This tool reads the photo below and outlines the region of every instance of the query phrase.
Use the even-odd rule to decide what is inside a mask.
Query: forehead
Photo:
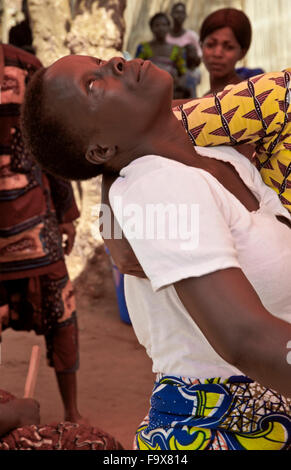
[[[222,41],[233,41],[237,42],[236,38],[231,28],[229,27],[223,27],[217,29],[211,33],[210,33],[208,37],[209,37],[221,40]]]
[[[174,6],[172,9],[172,13],[185,13],[186,11],[185,7],[182,5],[176,5],[178,6]]]
[[[58,60],[49,67],[45,74],[45,79],[49,81],[61,77],[73,78],[78,75],[80,76],[89,68],[96,67],[96,59],[92,57],[88,56],[75,55],[71,55],[62,58]]]
[[[92,130],[85,119],[92,114],[88,104],[87,97],[83,83],[85,75],[97,68],[96,59],[88,56],[67,56],[60,59],[50,66],[45,73],[44,78],[44,109],[48,117],[52,118],[60,124],[65,129],[69,130],[70,136],[77,133],[79,139],[84,138],[86,132],[88,133]]]
[[[50,115],[57,115],[62,119],[69,122],[73,116],[76,120],[78,116],[86,107],[86,95],[83,83],[85,74],[97,68],[96,59],[88,56],[66,56],[53,63],[46,71],[44,75],[44,101],[46,109]]]
[[[163,16],[160,16],[156,18],[152,21],[152,26],[155,26],[163,24],[164,26],[164,24],[168,25],[169,23],[169,19],[168,21],[167,17]]]

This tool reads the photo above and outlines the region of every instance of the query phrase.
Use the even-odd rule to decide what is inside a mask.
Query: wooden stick
[[[33,398],[37,377],[39,367],[40,359],[40,348],[38,345],[34,345],[32,348],[28,371],[25,384],[24,393],[24,398]]]

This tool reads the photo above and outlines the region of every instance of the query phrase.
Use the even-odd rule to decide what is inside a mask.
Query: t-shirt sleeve
[[[116,217],[135,253],[154,290],[173,283],[185,278],[201,276],[215,271],[232,267],[240,267],[232,235],[227,220],[227,212],[223,208],[223,195],[224,189],[215,179],[213,187],[208,177],[201,170],[178,165],[167,168],[162,168],[145,175],[132,184],[126,187],[126,177],[121,182],[116,181],[113,185],[110,192],[110,199],[111,205],[115,196],[121,196],[122,204],[122,209],[115,212]]]

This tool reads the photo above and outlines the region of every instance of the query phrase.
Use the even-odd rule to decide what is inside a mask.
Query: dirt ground
[[[127,451],[132,449],[132,442],[136,428],[148,411],[150,394],[152,389],[154,376],[151,370],[151,362],[137,340],[132,327],[121,320],[119,313],[109,260],[102,247],[100,247],[84,272],[75,282],[80,335],[80,369],[78,375],[78,397],[79,409],[83,416],[88,417],[91,423],[97,425],[115,436]],[[23,396],[24,386],[31,349],[34,344],[40,345],[42,354],[35,395],[41,406],[41,424],[63,420],[63,409],[53,370],[46,365],[44,339],[31,332],[16,332],[8,330],[3,333],[0,373],[0,387],[19,397]],[[102,275],[100,284],[100,271]]]

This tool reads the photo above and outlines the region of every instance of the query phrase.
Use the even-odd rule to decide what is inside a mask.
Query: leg
[[[41,305],[41,314],[43,319],[47,352],[48,364],[55,369],[58,384],[64,406],[64,414],[65,420],[77,422],[83,422],[82,418],[77,407],[77,384],[76,373],[79,366],[78,337],[78,329],[74,294],[72,285],[68,277],[65,265],[63,265],[62,271],[40,277],[41,295],[42,300]]]
[[[56,371],[56,375],[59,388],[62,398],[64,406],[65,412],[65,421],[69,421],[77,423],[87,423],[81,416],[77,408],[77,383],[76,372],[69,373],[61,372]]]
[[[47,345],[49,365],[54,366],[58,385],[64,406],[65,415],[64,420],[80,423],[86,423],[79,413],[77,406],[77,370],[79,365],[78,344],[78,329],[75,311],[71,318],[63,322],[58,323],[51,331],[50,333],[45,336]]]

